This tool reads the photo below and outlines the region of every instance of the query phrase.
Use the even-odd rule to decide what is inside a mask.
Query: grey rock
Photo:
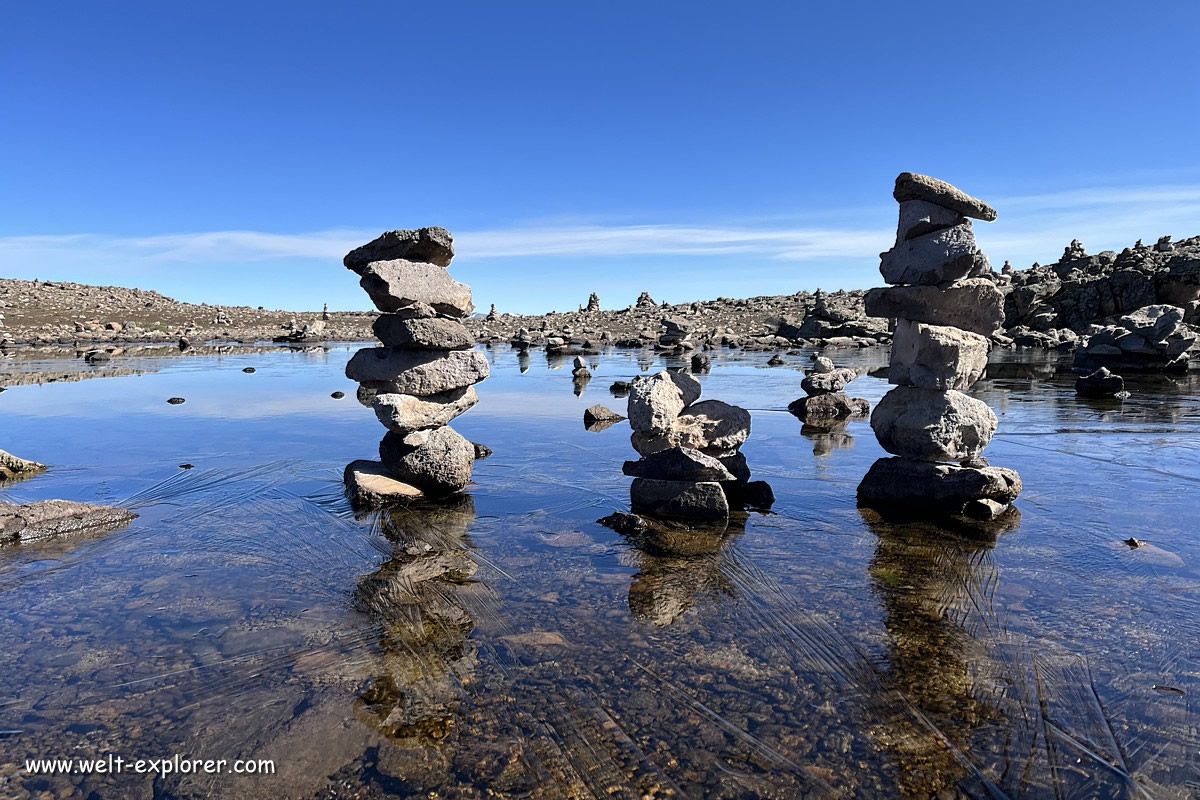
[[[901,458],[882,458],[874,463],[858,487],[858,500],[860,505],[876,507],[897,507],[915,511],[924,509],[953,514],[962,513],[968,503],[978,500],[990,500],[1003,505],[1011,504],[1023,489],[1021,479],[1014,470],[1000,467],[967,467]]]
[[[381,423],[390,431],[403,435],[415,431],[443,426],[471,408],[478,402],[478,396],[473,386],[462,388],[437,394],[422,396],[394,393],[380,393],[373,398],[372,407]]]
[[[376,337],[385,345],[399,349],[426,350],[465,350],[474,346],[475,338],[461,322],[451,319],[437,317],[433,318],[407,319],[395,314],[381,314],[373,324],[372,329]]]
[[[372,262],[363,269],[360,284],[380,311],[392,312],[421,303],[431,306],[439,313],[458,318],[470,316],[474,309],[470,287],[451,278],[445,270],[436,265],[399,259]]]
[[[901,242],[933,232],[962,224],[965,220],[962,214],[926,200],[913,199],[900,202],[900,210],[896,241]]]
[[[908,386],[898,386],[883,396],[871,415],[871,425],[881,445],[887,452],[908,458],[929,461],[960,461],[979,457],[995,432],[998,422],[996,416],[986,404],[957,391],[941,391]]]
[[[1005,318],[1003,294],[998,290],[993,282],[984,278],[971,278],[940,286],[918,285],[874,288],[867,292],[864,299],[865,311],[868,316],[895,319],[901,318],[936,325],[946,325],[989,336],[1002,326]]]
[[[138,515],[125,508],[88,504],[64,500],[45,500],[21,505],[0,501],[0,544],[33,541],[60,536],[111,530],[126,524]]]
[[[368,460],[356,460],[345,466],[343,478],[348,494],[354,506],[377,507],[393,505],[406,505],[424,497],[424,493],[416,487],[399,480],[380,462]]]
[[[969,223],[930,233],[898,244],[890,250],[881,254],[880,272],[888,284],[911,284],[934,285],[955,281],[969,276],[976,268],[976,255],[977,249],[973,233]]]
[[[442,227],[425,227],[427,228],[386,231],[374,240],[351,251],[344,258],[344,266],[360,274],[372,262],[402,259],[410,261],[431,263],[443,268],[450,264],[454,254],[452,234]]]
[[[961,390],[970,388],[982,375],[987,366],[989,347],[989,340],[983,336],[953,327],[931,325],[900,318],[894,332],[888,377],[891,384],[943,390],[952,389]]]
[[[648,433],[636,430],[630,439],[634,447],[643,456],[674,447],[686,447],[719,457],[730,455],[745,442],[750,433],[751,417],[745,409],[716,400],[706,400],[690,406],[673,421],[663,433]]]
[[[835,364],[828,358],[814,353],[811,357],[814,366],[812,372],[822,374],[835,372]]]
[[[469,481],[475,458],[475,448],[469,441],[448,426],[434,429],[417,431],[403,436],[389,431],[380,443],[380,460],[397,479],[415,486],[431,495],[446,495],[462,490]]]
[[[728,516],[729,510],[728,502],[720,483],[657,480],[646,478],[635,478],[630,489],[631,507],[634,512],[662,518],[708,520],[722,519]]]
[[[380,347],[360,349],[348,362],[345,371],[348,378],[378,391],[423,396],[438,394],[469,386],[488,377],[490,370],[485,354],[478,351],[411,351]]]
[[[805,397],[794,401],[788,407],[788,411],[803,421],[839,419],[870,414],[869,402],[861,398],[852,398],[842,392],[836,392]]]
[[[857,374],[854,370],[846,368],[834,369],[828,372],[812,372],[801,381],[801,389],[810,396],[840,392],[845,388],[847,384],[856,378]]]
[[[635,378],[630,385],[627,416],[634,431],[650,434],[664,434],[683,410],[698,399],[701,393],[701,385],[696,379],[686,374],[663,371],[654,375]]]
[[[894,198],[901,203],[913,200],[924,200],[968,217],[993,222],[997,216],[995,209],[982,201],[963,192],[956,187],[944,181],[917,173],[903,172],[897,176],[893,194]]]
[[[672,481],[731,481],[735,479],[733,474],[717,459],[691,448],[672,448],[648,455],[637,461],[626,461],[623,466],[623,473],[629,476]]]
[[[1094,372],[1077,380],[1075,386],[1077,395],[1082,397],[1102,399],[1107,398],[1114,398],[1124,393],[1124,381],[1121,376],[1112,373],[1106,368],[1102,367]]]

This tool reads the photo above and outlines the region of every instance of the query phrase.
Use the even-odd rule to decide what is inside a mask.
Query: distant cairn
[[[888,507],[990,519],[1006,512],[1021,490],[1020,476],[1011,469],[989,466],[981,455],[997,429],[998,419],[986,404],[963,393],[983,375],[987,364],[990,338],[1004,319],[1003,296],[989,277],[991,271],[986,257],[977,247],[968,217],[988,221],[996,219],[996,210],[945,182],[927,176],[905,172],[897,177],[893,195],[900,205],[896,246],[881,255],[880,271],[890,287],[870,290],[865,299],[867,316],[892,318],[895,322],[888,381],[897,386],[878,402],[870,422],[882,447],[896,457],[877,460],[858,488],[859,505],[882,509]]]
[[[345,480],[352,499],[363,505],[404,504],[423,497],[441,497],[460,492],[470,480],[476,447],[446,424],[475,405],[478,399],[473,385],[489,376],[489,366],[483,354],[473,350],[474,338],[462,322],[474,309],[470,287],[451,279],[446,268],[453,257],[452,236],[444,227],[389,231],[346,255],[344,265],[362,277],[359,282],[381,313],[372,327],[382,346],[360,349],[348,362],[345,375],[360,384],[359,401],[372,407],[387,431],[379,447],[380,461],[355,461],[346,467]]]

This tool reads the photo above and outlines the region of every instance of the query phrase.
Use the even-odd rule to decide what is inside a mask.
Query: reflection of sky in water
[[[830,791],[862,796],[1097,794],[1188,797],[1197,784],[1200,586],[1194,490],[1200,477],[1198,378],[1133,378],[1125,404],[1077,401],[1072,377],[1043,356],[1007,352],[973,393],[995,407],[1002,425],[986,456],[1023,474],[1020,525],[992,542],[969,542],[920,525],[887,525],[855,509],[854,488],[880,450],[866,421],[830,433],[808,430],[783,410],[797,395],[807,354],[786,357],[789,367],[764,368],[768,355],[719,351],[703,394],[753,409],[753,434],[743,449],[753,472],[776,490],[775,512],[736,524],[716,550],[690,559],[650,555],[593,521],[629,503],[621,462],[633,456],[626,425],[593,435],[582,428],[582,409],[599,402],[623,411],[608,385],[664,363],[658,355],[617,351],[588,358],[595,376],[576,398],[567,360],[532,351],[524,374],[508,347],[490,351],[494,376],[479,387],[481,402],[453,426],[496,452],[476,466],[472,504],[446,509],[356,520],[340,492],[340,469],[353,458],[372,457],[383,430],[341,372],[354,348],[113,360],[153,370],[136,376],[12,388],[0,394],[0,448],[51,464],[48,474],[0,488],[3,499],[69,498],[134,503],[142,517],[122,531],[0,551],[0,666],[8,677],[0,699],[1,775],[28,754],[170,752],[279,758],[276,783],[176,779],[158,785],[159,794],[312,795],[340,780],[368,795],[527,793],[542,785],[572,796],[637,796],[666,787],[680,796],[793,796]],[[884,364],[885,350],[834,352],[837,363],[865,371]],[[428,577],[466,553],[479,566],[472,577]],[[874,402],[889,388],[883,379],[861,376],[851,391]],[[130,785],[96,777],[83,787],[107,797]],[[1118,543],[1131,535],[1153,545],[1133,552]]]

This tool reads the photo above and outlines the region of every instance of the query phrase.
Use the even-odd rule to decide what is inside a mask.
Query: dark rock
[[[772,488],[766,481],[749,481],[751,482],[731,481],[722,483],[729,503],[732,508],[743,509],[747,508],[755,510],[765,511],[771,508],[775,500]]]
[[[1124,379],[1120,376],[1112,373],[1106,368],[1102,367],[1094,372],[1084,377],[1077,379],[1075,386],[1076,394],[1082,397],[1103,399],[1104,398],[1114,398],[1124,394]]]
[[[488,458],[494,451],[489,447],[483,444],[476,442],[472,442],[475,460],[480,460]]]
[[[825,420],[868,415],[870,408],[867,400],[860,398],[852,398],[842,392],[836,392],[811,396],[798,399],[788,406],[788,411],[803,421],[812,420]]]
[[[706,520],[721,519],[728,516],[729,508],[727,499],[720,483],[712,482],[669,481],[643,478],[635,478],[630,489],[631,505],[634,512],[648,514],[655,517]]]
[[[692,371],[697,372],[706,372],[710,370],[711,366],[711,356],[705,353],[694,353],[691,357],[690,363]]]
[[[251,374],[256,372],[256,369],[253,367],[245,367],[242,371],[247,374]]]
[[[944,181],[924,175],[910,172],[901,172],[896,179],[893,195],[898,202],[917,200],[924,200],[966,216],[986,221],[994,221],[997,216],[995,209],[982,201],[963,192],[956,187]]]
[[[896,506],[955,514],[961,514],[968,503],[975,500],[990,500],[1003,505],[1012,504],[1022,489],[1021,479],[1014,470],[998,467],[975,468],[893,457],[876,460],[858,487],[858,504],[869,506]]]
[[[173,405],[177,405],[182,404],[186,402],[185,398],[179,397],[172,397],[168,398],[166,402]]]
[[[345,397],[345,393],[339,390],[332,392],[330,396],[334,399],[341,399]]]
[[[443,268],[449,265],[454,255],[452,235],[445,229],[437,226],[418,229],[387,231],[374,240],[351,251],[344,258],[344,265],[359,274],[372,262],[402,259],[410,261],[431,263]]]

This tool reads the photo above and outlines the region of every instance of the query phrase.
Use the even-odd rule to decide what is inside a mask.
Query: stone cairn
[[[600,311],[600,302],[597,293],[594,292],[590,293],[585,311],[590,313]]]
[[[769,486],[764,481],[749,482],[750,471],[740,448],[749,436],[751,417],[745,409],[716,400],[699,401],[702,384],[689,374],[663,371],[654,375],[638,377],[630,385],[627,416],[633,432],[631,442],[642,458],[624,463],[623,473],[635,478],[630,488],[632,512],[659,519],[713,522],[726,520],[732,508],[769,507],[774,499]]]
[[[987,519],[1002,515],[1021,490],[1021,480],[1014,470],[989,466],[981,455],[997,428],[997,417],[986,404],[963,393],[981,377],[987,365],[989,337],[1004,320],[1003,297],[990,279],[987,258],[977,247],[968,217],[988,221],[996,219],[996,210],[945,182],[919,174],[901,173],[896,180],[894,196],[900,205],[896,246],[881,255],[881,273],[890,287],[870,290],[865,299],[867,315],[895,320],[888,382],[897,386],[878,402],[870,421],[881,446],[896,457],[876,460],[857,490],[860,505],[877,508],[897,507],[922,513],[941,513]]]
[[[830,421],[868,415],[870,408],[868,401],[862,398],[852,398],[843,391],[849,382],[857,378],[857,372],[847,368],[837,368],[829,358],[815,354],[811,357],[814,365],[800,384],[806,396],[795,401],[788,406],[788,410],[803,421]]]
[[[473,312],[470,286],[454,281],[446,270],[453,256],[452,238],[447,229],[434,227],[390,232],[348,253],[344,265],[361,276],[360,284],[381,313],[372,330],[383,346],[360,349],[347,363],[346,376],[360,383],[359,401],[371,406],[387,431],[379,446],[380,461],[355,461],[346,467],[345,480],[353,500],[370,505],[401,504],[425,497],[442,497],[461,491],[470,480],[476,447],[446,424],[475,405],[478,399],[473,385],[489,376],[489,365],[483,353],[473,350],[474,338],[461,321]]]
[[[658,335],[656,342],[656,349],[678,352],[695,349],[695,344],[691,341],[694,325],[690,321],[677,317],[663,317],[660,323],[664,327],[664,332]]]

